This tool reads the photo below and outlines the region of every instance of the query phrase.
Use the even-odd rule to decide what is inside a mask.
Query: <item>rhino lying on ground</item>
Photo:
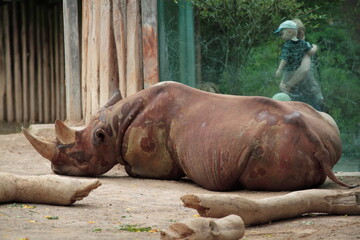
[[[205,92],[174,82],[162,82],[122,100],[120,94],[115,94],[99,112],[93,116],[88,125],[82,130],[76,131],[68,127],[62,121],[56,121],[55,126],[57,141],[53,142],[37,138],[24,128],[23,133],[37,151],[52,162],[52,169],[56,174],[83,176],[98,176],[108,171],[116,164],[124,165],[127,173],[133,177],[176,180],[186,176],[199,185],[208,189],[221,191],[237,189],[262,190],[295,190],[315,187],[324,183],[327,176],[339,185],[351,187],[336,178],[331,169],[341,157],[341,145],[338,129],[333,119],[325,113],[319,112],[304,103],[296,102],[282,102],[263,97],[230,96]]]

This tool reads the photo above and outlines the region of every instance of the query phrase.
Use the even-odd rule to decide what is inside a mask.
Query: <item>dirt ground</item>
[[[187,194],[214,193],[199,187],[186,179],[179,181],[167,181],[129,178],[121,166],[117,166],[105,175],[99,178],[103,185],[94,191],[86,198],[69,207],[25,203],[10,203],[0,204],[0,239],[18,240],[23,239],[37,240],[48,239],[113,239],[147,240],[160,239],[159,230],[165,229],[173,223],[186,218],[198,217],[197,212],[193,209],[183,207],[180,197]],[[320,216],[304,216],[294,219],[279,221],[257,226],[246,227],[246,232],[243,239],[337,239],[360,239],[360,216],[332,216],[322,215]],[[30,145],[21,133],[0,135],[0,171],[24,175],[34,175],[53,174],[50,168],[50,162],[39,155]],[[282,195],[287,192],[271,192],[238,191],[221,194],[235,194],[254,199]],[[360,183],[360,173],[342,173],[341,179],[349,183]],[[340,188],[328,180],[321,188]],[[52,130],[44,129],[38,132],[42,135],[49,135]],[[145,232],[132,232],[128,231],[131,227]]]

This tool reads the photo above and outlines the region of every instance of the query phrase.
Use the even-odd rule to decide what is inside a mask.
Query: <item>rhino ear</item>
[[[93,143],[97,145],[99,144],[103,144],[107,142],[109,138],[109,137],[106,131],[102,128],[99,128],[95,130],[93,134]]]
[[[102,108],[103,109],[105,109],[109,107],[114,105],[115,104],[119,101],[122,100],[122,96],[120,90],[118,89],[113,92],[112,96]]]

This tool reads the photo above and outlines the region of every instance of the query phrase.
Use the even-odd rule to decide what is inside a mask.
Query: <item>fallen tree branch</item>
[[[231,214],[235,214],[241,217],[246,225],[259,224],[266,223],[270,221],[292,218],[297,217],[306,213],[325,213],[337,215],[360,215],[360,189],[345,190],[335,190],[313,189],[311,190],[297,191],[281,196],[272,197],[258,200],[252,200],[235,195],[217,195],[213,194],[193,195],[186,195],[181,198],[185,207],[193,208],[197,210],[201,217],[207,217],[220,218]]]
[[[240,217],[235,215],[230,215],[220,219],[208,218],[197,218],[187,219],[177,223],[170,225],[168,229],[161,231],[161,239],[164,240],[216,240],[236,240],[240,239],[244,236],[245,228],[244,223]]]
[[[71,205],[76,201],[81,200],[89,194],[93,190],[102,185],[98,179],[89,180],[85,179],[78,179],[53,175],[31,176],[23,176],[7,173],[0,173],[0,203],[11,202],[41,203],[59,205]]]

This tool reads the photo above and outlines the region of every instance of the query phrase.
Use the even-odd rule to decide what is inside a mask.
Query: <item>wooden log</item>
[[[23,89],[22,95],[23,117],[23,121],[28,122],[29,122],[29,87],[28,66],[27,43],[28,39],[27,30],[28,21],[27,17],[26,4],[25,2],[21,2],[21,41],[22,63],[22,91]]]
[[[36,51],[37,60],[36,65],[37,63],[37,69],[36,73],[37,77],[36,76],[37,82],[37,92],[38,112],[38,120],[41,124],[44,120],[43,89],[43,78],[42,65],[43,67],[42,54],[43,49],[42,46],[42,34],[41,27],[42,17],[41,15],[43,14],[42,7],[38,5],[37,7],[36,5],[36,15],[35,13],[36,19],[36,45],[37,53]]]
[[[100,186],[101,182],[97,179],[78,179],[66,177],[62,177],[57,175],[27,176],[21,176],[13,174],[0,172],[0,182],[2,183],[0,186],[0,203],[13,202],[40,203],[58,205],[70,205],[77,201],[81,200],[89,194],[93,190]]]
[[[0,121],[5,121],[5,117],[6,117],[5,113],[6,107],[5,95],[6,83],[6,74],[5,53],[4,48],[5,48],[3,40],[4,36],[4,28],[2,22],[0,25]],[[3,5],[0,5],[0,12],[2,16],[3,14]],[[3,21],[2,17],[1,19],[0,17],[0,21]]]
[[[234,195],[216,195],[212,194],[196,195],[186,195],[181,198],[185,207],[193,208],[197,210],[201,217],[209,217],[220,218],[231,214],[235,214],[241,217],[246,225],[261,224],[276,220],[292,218],[308,213],[323,213],[341,215],[360,215],[360,188],[351,190],[334,190],[316,189],[297,191],[281,196],[272,197],[258,200],[253,200]]]
[[[10,34],[10,25],[9,12],[9,8],[8,4],[4,4],[3,7],[3,22],[4,26],[5,52],[6,74],[6,118],[8,122],[13,122],[15,119],[14,109],[13,90],[13,82],[11,66],[12,66],[11,61],[11,55]]]
[[[158,45],[158,39],[157,16],[157,0],[141,0],[142,27],[142,39],[143,69],[144,87],[146,88],[155,84],[159,82]]]
[[[37,119],[37,110],[36,106],[37,103],[36,98],[37,100],[36,96],[35,63],[35,37],[36,37],[34,25],[35,25],[35,18],[34,14],[35,10],[34,3],[33,1],[30,1],[29,32],[29,86],[29,117],[30,121],[35,122]]]
[[[80,68],[80,63],[79,40],[78,15],[78,10],[77,1],[69,0],[63,0],[64,28],[65,63],[66,93],[66,104],[67,120],[72,121],[80,121],[82,117],[81,102],[81,97]]]
[[[206,240],[215,240],[219,239],[224,240],[236,240],[240,239],[244,236],[245,230],[244,223],[240,217],[236,215],[230,215],[220,219],[208,218],[197,218],[187,219],[174,224],[170,225],[168,229],[161,231],[161,235],[160,239],[165,240]]]
[[[15,108],[12,110],[15,111],[15,117],[16,121],[21,122],[23,121],[23,112],[22,91],[21,69],[20,51],[19,48],[19,40],[18,25],[17,16],[18,18],[17,9],[17,5],[16,1],[12,1],[12,24],[13,42],[12,40],[13,46],[13,57],[14,55],[13,63],[14,69],[13,67],[14,77],[14,86],[15,104]]]
[[[119,87],[122,95],[125,99],[126,95],[127,86],[126,77],[126,0],[113,0],[113,21],[114,37],[116,48],[116,52],[118,68],[119,80]]]
[[[118,81],[118,69],[116,53],[116,49],[114,39],[113,25],[112,16],[112,6],[113,8],[112,0],[103,0],[101,5],[100,22],[100,60],[99,69],[100,73],[99,77],[100,83],[100,87],[99,102],[100,106],[104,106],[108,100],[112,95],[113,92],[119,88]]]
[[[129,96],[144,88],[143,87],[142,60],[141,32],[140,23],[141,19],[140,10],[140,0],[133,0],[127,2],[127,14],[126,12],[127,20],[127,26],[126,35],[127,39],[126,43],[127,43],[126,47],[127,55],[126,75],[127,87],[126,96]]]

